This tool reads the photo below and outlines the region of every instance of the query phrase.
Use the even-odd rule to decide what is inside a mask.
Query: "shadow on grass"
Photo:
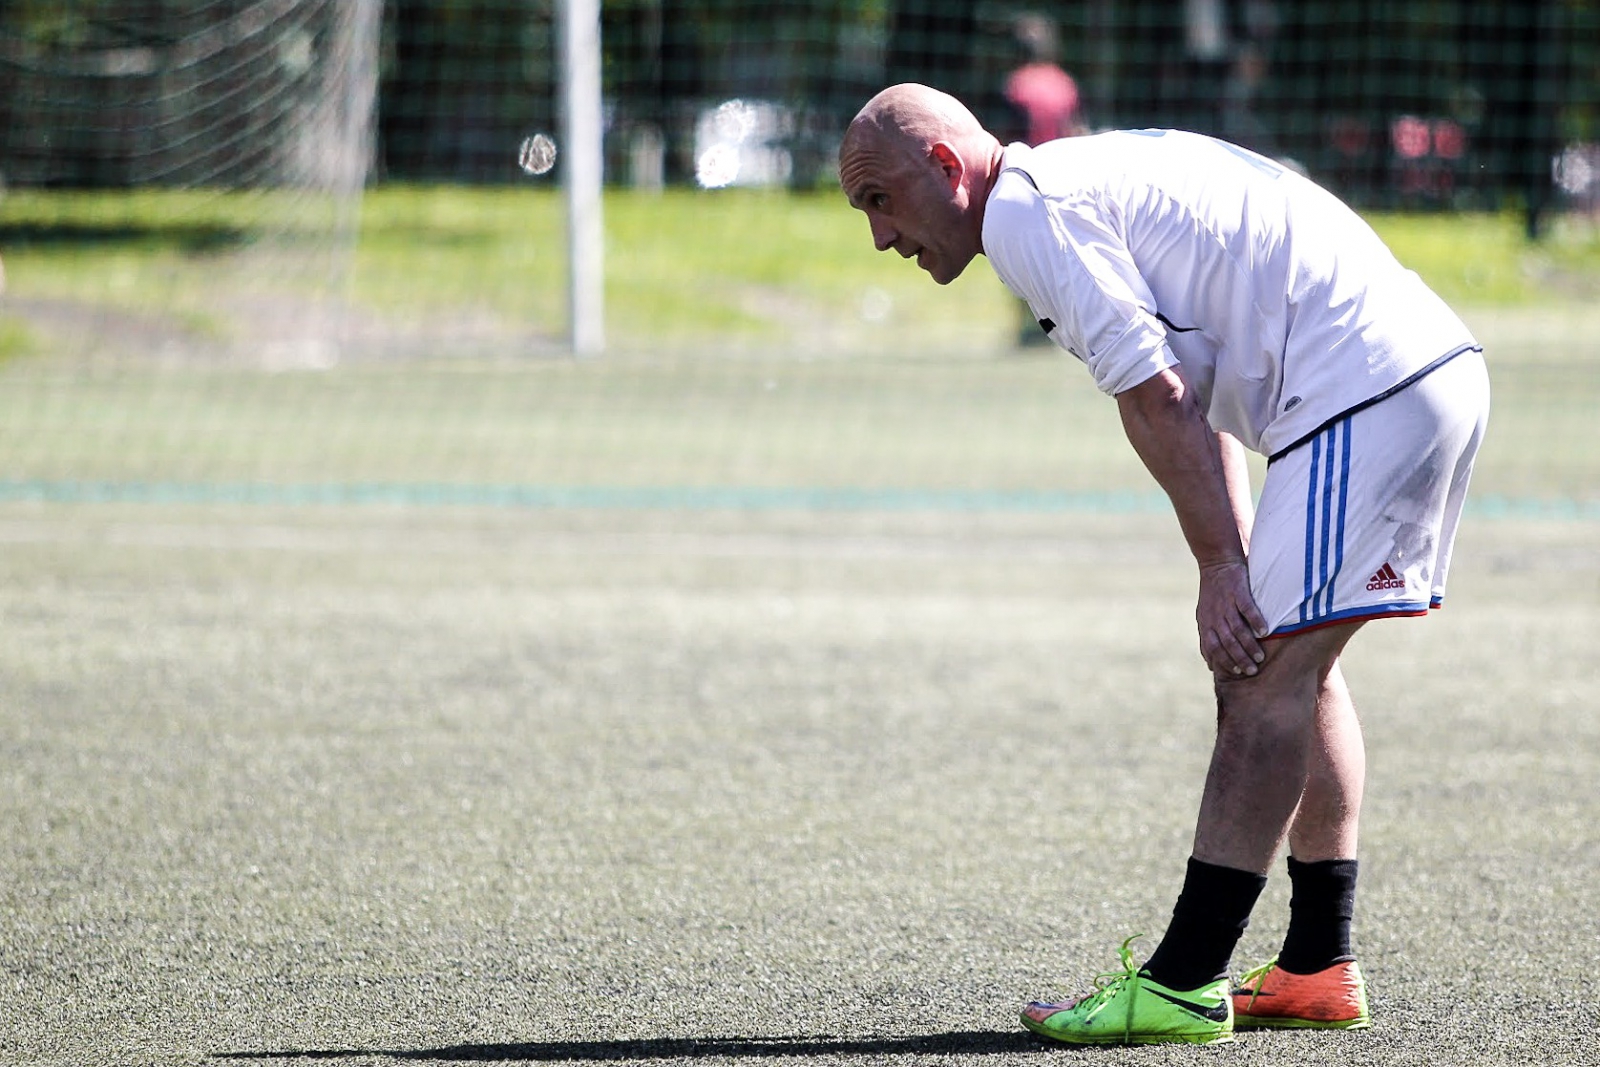
[[[166,245],[187,253],[198,254],[221,251],[246,244],[251,240],[251,234],[243,228],[211,223],[173,223],[163,224],[62,222],[19,222],[0,224],[0,247],[19,249],[29,247],[93,247],[121,244]]]
[[[321,1049],[215,1053],[213,1059],[254,1060],[330,1060],[378,1057],[406,1060],[457,1062],[590,1062],[717,1058],[804,1057],[872,1057],[902,1055],[998,1055],[1046,1049],[1044,1043],[1026,1032],[973,1031],[901,1037],[849,1038],[822,1036],[740,1037],[477,1044],[467,1044],[430,1049],[391,1050],[379,1049]]]

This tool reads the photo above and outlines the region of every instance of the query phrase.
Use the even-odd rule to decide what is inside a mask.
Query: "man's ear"
[[[958,187],[965,173],[965,165],[960,155],[953,146],[943,141],[934,143],[931,149],[931,154],[942,170],[952,189]]]

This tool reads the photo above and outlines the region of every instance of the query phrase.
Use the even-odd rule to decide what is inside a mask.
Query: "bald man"
[[[1028,1004],[1022,1024],[1048,1039],[1085,1044],[1229,1041],[1236,1027],[1363,1029],[1371,1019],[1351,940],[1365,756],[1360,726],[1338,662],[1345,644],[1369,620],[1426,614],[1441,603],[1459,514],[1488,416],[1489,388],[1481,350],[1458,317],[1387,249],[1363,220],[1326,190],[1275,163],[1225,142],[1179,131],[1123,131],[1028,145],[1000,145],[958,100],[920,85],[897,85],[875,96],[852,121],[840,150],[840,182],[852,206],[866,213],[877,249],[895,251],[947,285],[979,254],[1029,307],[1048,338],[1083,362],[1101,390],[1115,397],[1129,441],[1171,500],[1200,575],[1196,614],[1200,651],[1213,676],[1219,722],[1186,875],[1165,936],[1141,967],[1124,941],[1121,972],[1077,1002]],[[1278,957],[1229,984],[1230,957],[1284,842],[1292,886],[1291,919]],[[1270,457],[1255,514],[1243,449]]]

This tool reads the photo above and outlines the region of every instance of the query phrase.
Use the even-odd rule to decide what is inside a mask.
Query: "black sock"
[[[1247,926],[1251,912],[1268,879],[1252,872],[1205,863],[1191,857],[1188,862],[1187,875],[1165,936],[1143,969],[1157,982],[1175,990],[1192,990],[1226,976],[1234,947]]]
[[[1292,888],[1289,926],[1277,963],[1283,970],[1297,974],[1313,974],[1337,963],[1353,960],[1351,934],[1358,866],[1356,859],[1342,859],[1303,863],[1290,856],[1287,861]]]

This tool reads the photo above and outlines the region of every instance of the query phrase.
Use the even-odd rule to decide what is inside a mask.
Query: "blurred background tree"
[[[1061,28],[1061,60],[1083,89],[1085,115],[1095,127],[1179,126],[1211,132],[1298,163],[1360,205],[1423,208],[1522,208],[1535,235],[1552,200],[1551,165],[1566,143],[1594,140],[1600,83],[1600,0],[762,0],[608,0],[602,6],[608,178],[616,182],[689,181],[695,173],[696,127],[708,110],[731,98],[775,105],[795,187],[827,184],[833,144],[856,106],[884,83],[919,79],[956,93],[987,116],[1005,70],[1008,28],[1020,13],[1044,14]],[[330,0],[0,0],[0,166],[10,182],[102,186],[167,180],[249,181],[271,161],[249,158],[247,133],[266,155],[297,137],[288,96],[318,89],[310,66],[324,55]],[[528,134],[560,126],[556,0],[386,0],[383,11],[378,177],[503,183],[515,179],[515,146]],[[161,157],[176,118],[151,102],[206,91],[236,112],[214,122],[240,150],[230,166],[184,169]],[[271,32],[271,47],[189,85],[174,69],[185,48],[230,19]],[[274,91],[246,98],[271,73]]]

